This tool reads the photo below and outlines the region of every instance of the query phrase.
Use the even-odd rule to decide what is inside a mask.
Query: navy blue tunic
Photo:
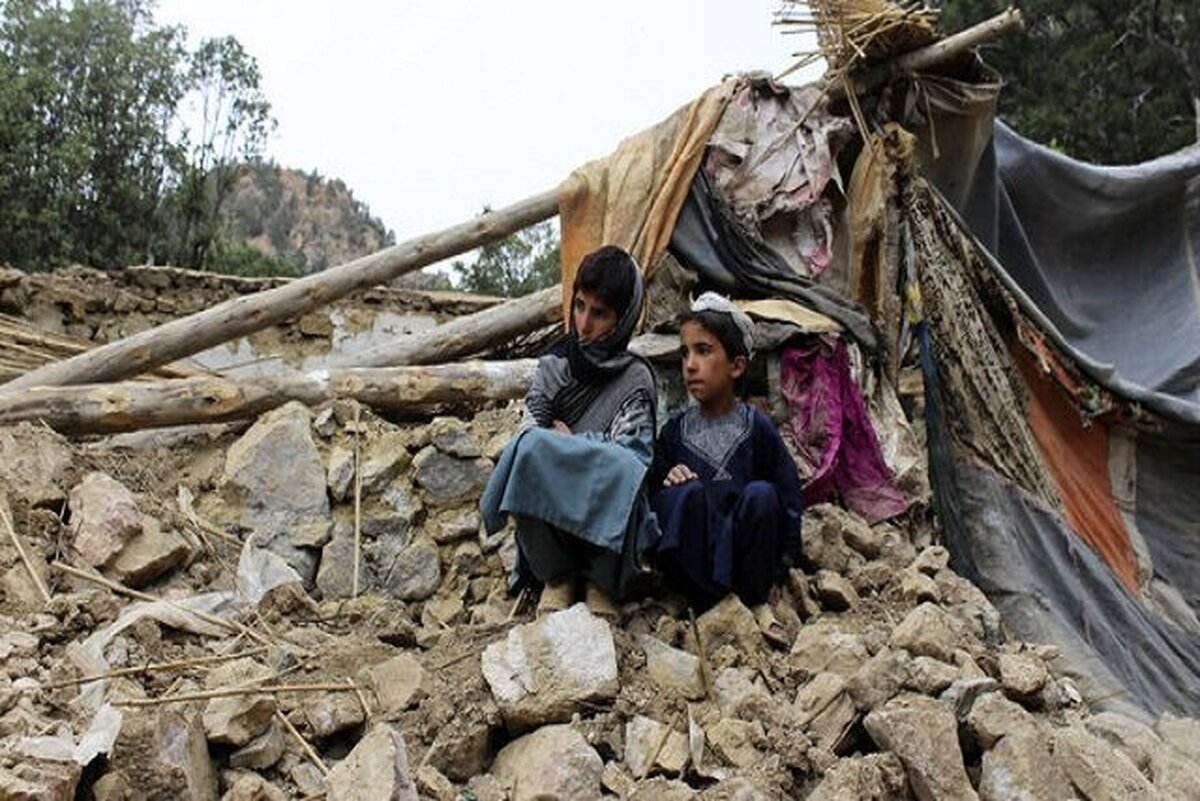
[[[730,414],[716,420],[703,417],[695,406],[674,417],[661,429],[650,474],[652,503],[662,534],[658,547],[659,565],[668,583],[700,608],[707,608],[732,591],[749,605],[764,602],[772,585],[781,582],[799,554],[802,499],[796,464],[771,420],[759,410],[741,402]],[[700,478],[671,487],[662,486],[668,471],[677,464],[686,465]]]

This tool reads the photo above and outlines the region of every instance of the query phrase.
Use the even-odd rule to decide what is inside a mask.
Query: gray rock
[[[70,515],[70,532],[75,550],[81,560],[89,566],[98,567],[108,562],[132,539],[142,532],[143,517],[132,493],[119,482],[103,472],[91,472],[71,490],[68,503]]]
[[[270,694],[213,698],[207,702],[203,715],[203,723],[207,739],[215,743],[239,746],[244,746],[262,734],[271,723],[277,707],[275,697]]]
[[[477,801],[509,801],[509,794],[503,783],[489,773],[471,777],[467,784],[467,788],[474,796]]]
[[[492,643],[482,653],[482,671],[509,729],[519,730],[547,723],[567,720],[585,704],[611,701],[619,690],[615,647],[608,623],[592,615],[582,603],[549,615],[537,621],[512,628],[504,641]]]
[[[438,801],[455,801],[458,794],[450,780],[433,766],[426,763],[420,766],[417,771],[415,782],[420,794]]]
[[[1015,698],[1031,698],[1045,685],[1049,678],[1049,673],[1044,663],[1036,657],[1020,654],[1001,653],[999,657],[1000,681],[1006,693]]]
[[[492,739],[499,723],[499,717],[494,705],[489,710],[474,706],[462,711],[441,728],[425,756],[425,762],[435,767],[446,776],[456,781],[465,781],[484,772],[492,758]]]
[[[474,508],[462,508],[458,509],[440,511],[431,522],[429,529],[434,541],[440,544],[446,544],[470,537],[475,539],[478,535],[482,520],[480,513]]]
[[[901,598],[906,601],[920,603],[924,602],[939,603],[941,599],[941,593],[937,583],[930,576],[910,568],[902,571],[899,590]]]
[[[946,548],[939,546],[930,546],[923,549],[917,556],[911,566],[913,570],[927,575],[931,577],[947,567],[949,563],[949,554]]]
[[[422,450],[414,459],[416,483],[424,490],[426,499],[431,506],[438,507],[458,506],[478,500],[486,484],[492,468],[492,463],[482,458],[463,460],[450,456],[431,446]]]
[[[833,611],[844,611],[855,608],[859,603],[859,597],[852,584],[839,574],[826,570],[819,570],[815,576],[814,587],[818,601],[825,609]]]
[[[378,703],[372,710],[386,719],[393,719],[427,695],[428,678],[422,665],[414,656],[404,653],[360,671],[360,682],[372,691]]]
[[[322,739],[358,726],[364,722],[365,717],[362,705],[354,692],[337,692],[335,693],[308,693],[301,709],[309,730],[315,738]]]
[[[668,779],[661,777],[654,777],[637,783],[629,796],[629,801],[691,801],[700,797],[697,791],[684,782],[676,779]]]
[[[215,766],[210,756],[202,724],[198,715],[185,715],[174,709],[164,707],[155,713],[125,716],[117,741],[109,758],[109,769],[124,775],[143,797],[182,799],[186,801],[215,801],[218,796],[217,776]]]
[[[850,676],[870,657],[860,637],[846,630],[838,622],[822,620],[806,626],[801,630],[793,644],[789,657],[789,662],[811,675],[824,671],[828,671]]]
[[[316,433],[323,438],[327,439],[333,436],[337,432],[338,423],[332,407],[327,407],[318,414],[313,422],[313,428]]]
[[[301,548],[318,547],[327,539],[331,523],[325,469],[312,438],[308,408],[297,402],[291,402],[262,416],[246,433],[229,448],[221,481],[222,493],[227,503],[239,509],[238,524],[263,536],[255,543],[283,556],[306,581],[311,581],[315,568],[315,557],[301,559]]]
[[[1111,746],[1108,742],[1089,733],[1079,724],[1055,731],[1052,738],[1052,748],[1056,761],[1082,796],[1090,801],[1116,801],[1120,799],[1150,799],[1158,797],[1149,782],[1137,769],[1127,756]]]
[[[843,575],[850,575],[865,563],[866,559],[856,551],[847,546],[842,533],[852,527],[866,527],[865,521],[850,512],[834,504],[819,504],[806,509],[802,522],[802,545],[806,558],[819,568],[827,569]]]
[[[382,491],[411,464],[412,460],[406,448],[407,439],[403,432],[395,430],[388,430],[381,434],[364,440],[360,454],[361,477],[362,493],[367,494],[375,494]]]
[[[402,734],[386,724],[375,724],[344,760],[334,765],[324,780],[328,801],[419,801],[419,796],[410,772],[406,747]]]
[[[821,782],[808,797],[808,801],[842,801],[850,799],[861,801],[887,801],[908,797],[908,787],[904,766],[896,755],[890,752],[857,757],[841,759],[823,775]]]
[[[433,419],[428,427],[432,445],[444,454],[462,459],[474,459],[480,457],[483,452],[481,446],[471,435],[462,421],[452,417],[438,417]]]
[[[863,664],[847,681],[847,691],[858,710],[866,711],[884,703],[899,692],[907,676],[907,670],[910,659],[905,651],[889,649],[885,647]]]
[[[846,519],[849,524],[842,532],[844,543],[868,560],[872,560],[879,557],[882,547],[882,539],[880,535],[860,518],[848,515]]]
[[[1164,741],[1151,728],[1140,722],[1113,712],[1106,712],[1086,718],[1083,722],[1089,732],[1107,741],[1127,756],[1142,773],[1150,778],[1156,791],[1166,798],[1186,798],[1196,794],[1196,788],[1200,788],[1200,762],[1189,757],[1185,751],[1177,748],[1177,741]],[[1182,744],[1186,748],[1187,744],[1184,736]]]
[[[638,715],[626,722],[625,733],[624,763],[634,777],[646,777],[654,770],[673,776],[681,774],[689,759],[689,754],[687,738],[683,733],[673,730],[664,724],[642,715]]]
[[[955,715],[957,720],[965,721],[978,698],[986,694],[1000,690],[999,683],[987,676],[956,679],[941,695],[940,699]]]
[[[755,653],[766,645],[753,613],[736,596],[731,594],[697,618],[697,625],[706,650],[710,655],[725,645],[733,645],[743,654]]]
[[[257,774],[246,773],[238,776],[230,788],[220,801],[287,801],[288,797],[282,790],[267,781]]]
[[[322,550],[319,564],[316,574],[315,582],[324,599],[350,598],[353,590],[354,566],[353,554],[354,550],[353,531],[341,525],[335,525],[330,542],[326,544]],[[360,574],[360,582],[364,583],[364,576]]]
[[[807,734],[818,747],[836,751],[843,736],[859,716],[855,703],[847,692],[845,678],[833,673],[820,673],[799,690],[794,705]]]
[[[944,661],[950,661],[962,638],[960,627],[954,619],[938,606],[930,603],[923,603],[910,612],[892,632],[890,643],[893,647],[905,649],[915,656],[927,656]]]
[[[740,720],[732,718],[723,718],[707,729],[707,737],[714,752],[726,763],[738,768],[750,767],[763,757],[756,744],[765,740],[765,731],[761,722]]]
[[[651,679],[662,689],[676,694],[688,700],[698,700],[704,697],[705,691],[699,659],[693,655],[670,646],[648,635],[639,635],[636,642],[644,651],[647,661],[647,671]]]
[[[378,551],[376,563],[380,586],[390,596],[407,601],[425,600],[436,591],[441,581],[440,554],[435,544],[423,538],[419,538],[402,548],[389,561],[387,545],[381,543],[371,552],[374,557]]]
[[[354,477],[354,455],[352,450],[336,445],[329,450],[327,470],[327,485],[334,500],[341,501],[345,499],[350,495]]]
[[[863,721],[869,735],[881,749],[894,752],[904,764],[911,789],[918,801],[933,801],[937,799],[974,799],[978,797],[967,776],[957,736],[957,723],[954,715],[946,706],[931,698],[917,695],[901,695],[869,713]]]
[[[958,669],[954,666],[930,657],[919,656],[914,658],[909,662],[904,683],[904,687],[926,695],[937,695],[950,686],[958,676]]]
[[[564,725],[545,726],[510,743],[500,751],[492,767],[493,774],[513,787],[512,801],[535,801],[552,798],[562,801],[597,801],[601,795],[601,777],[603,770],[603,761],[582,735],[572,727]]]
[[[1070,799],[1075,797],[1070,781],[1051,755],[1045,737],[1032,725],[1004,735],[982,758],[979,792],[982,801],[1036,801],[1040,799]]]
[[[264,732],[230,755],[229,760],[230,767],[257,770],[264,770],[277,763],[284,753],[287,744],[282,727],[277,721],[272,720]]]
[[[0,481],[14,497],[19,497],[32,507],[56,507],[67,497],[64,488],[69,468],[75,464],[75,456],[66,440],[48,428],[21,422],[18,426],[0,429]]]
[[[194,554],[191,546],[176,532],[162,529],[158,519],[144,515],[141,531],[127,542],[109,563],[106,571],[119,581],[133,588],[140,588],[182,565]]]
[[[991,692],[983,695],[975,701],[966,717],[966,721],[969,729],[982,749],[991,749],[1000,738],[1030,729],[1036,729],[1035,719],[1024,709],[997,692]]]

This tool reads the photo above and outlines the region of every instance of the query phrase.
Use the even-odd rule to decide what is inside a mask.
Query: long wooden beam
[[[561,318],[561,284],[512,300],[475,313],[457,318],[436,327],[402,337],[358,354],[346,355],[334,363],[337,367],[376,367],[423,364],[440,364],[478,353],[555,322]]]
[[[235,298],[206,310],[37,369],[0,386],[0,394],[40,386],[55,386],[108,382],[130,377],[308,312],[360,288],[381,283],[496,240],[557,214],[556,192],[551,190],[444,230],[419,237],[337,267],[259,293]]]
[[[294,399],[313,406],[336,398],[353,398],[379,411],[408,411],[442,403],[473,403],[520,398],[527,392],[537,365],[536,358],[501,362],[468,362],[432,366],[338,369],[240,380],[212,377],[39,388],[0,395],[0,426],[27,421],[43,421],[63,434],[115,433],[150,428],[227,421],[255,417]]]

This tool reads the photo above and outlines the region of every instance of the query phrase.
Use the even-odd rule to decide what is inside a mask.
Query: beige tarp
[[[713,87],[657,125],[624,140],[609,157],[590,162],[574,172],[558,189],[562,240],[563,303],[565,320],[576,269],[584,255],[607,243],[628,249],[648,275],[667,247],[679,213],[708,142],[738,82],[733,78]]]

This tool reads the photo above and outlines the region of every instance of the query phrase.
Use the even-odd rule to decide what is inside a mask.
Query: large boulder
[[[521,730],[547,723],[566,721],[585,705],[614,700],[618,689],[618,674],[614,641],[608,622],[591,614],[584,604],[576,604],[568,609],[551,614],[535,622],[513,628],[504,641],[490,644],[482,654],[482,671],[508,727],[513,730]]]
[[[894,752],[904,764],[912,791],[919,801],[937,801],[953,799],[974,799],[978,797],[968,778],[957,736],[957,722],[954,714],[943,704],[929,697],[905,694],[897,697],[869,713],[863,721],[869,735],[881,749]]]
[[[561,801],[598,801],[601,796],[601,777],[604,765],[600,756],[579,732],[567,725],[549,725],[541,728],[510,743],[501,750],[492,766],[492,773],[513,787],[512,801],[538,801],[552,798]]]

